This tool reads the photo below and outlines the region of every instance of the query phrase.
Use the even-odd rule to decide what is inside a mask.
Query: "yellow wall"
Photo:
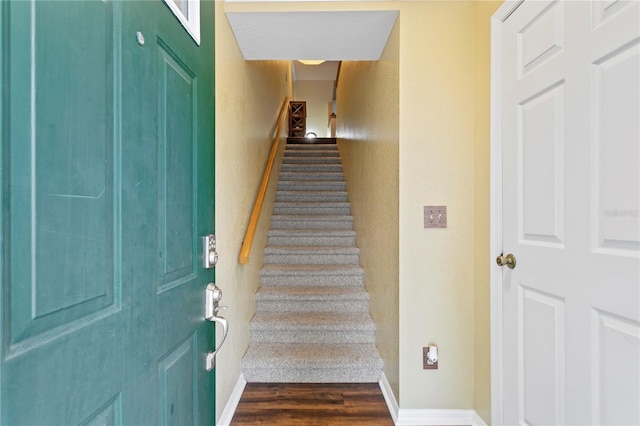
[[[473,177],[474,187],[474,277],[475,281],[474,324],[475,353],[474,362],[474,409],[486,422],[490,422],[491,414],[490,381],[490,284],[489,269],[491,262],[489,254],[489,211],[490,130],[490,17],[503,2],[497,1],[476,1],[475,6],[475,110],[474,114],[475,120],[474,173]]]
[[[398,103],[399,30],[396,24],[380,60],[376,62],[342,62],[337,98],[337,132],[357,237],[357,244],[361,251],[360,262],[365,271],[365,285],[370,295],[370,313],[376,324],[376,345],[384,360],[384,373],[397,399],[399,390],[398,325],[398,161],[399,146],[398,135],[399,116]]]
[[[247,62],[243,59],[224,13],[224,3],[216,0],[216,148],[215,152],[216,206],[216,232],[220,259],[216,269],[216,282],[223,292],[222,305],[230,307],[222,313],[229,321],[230,331],[226,341],[217,358],[216,381],[216,412],[219,417],[241,372],[241,360],[247,348],[249,336],[248,323],[255,310],[254,295],[259,285],[259,270],[263,263],[263,251],[273,203],[273,197],[268,198],[263,208],[263,215],[260,222],[249,264],[240,266],[237,259],[248,220],[270,147],[277,115],[285,96],[291,93],[290,61],[273,61]]]
[[[471,2],[402,2],[400,18],[400,295],[400,408],[455,408],[468,409],[473,407],[474,367],[473,193],[473,147],[474,141],[473,6]],[[444,229],[423,229],[423,206],[447,205],[448,227]],[[422,348],[431,343],[439,345],[439,370],[422,370]]]

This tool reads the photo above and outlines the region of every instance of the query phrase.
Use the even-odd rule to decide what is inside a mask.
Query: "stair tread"
[[[302,144],[289,144],[289,142],[286,146],[286,150],[293,151],[309,151],[326,150],[339,152],[337,144],[331,143],[324,143]]]
[[[266,264],[261,268],[260,275],[279,275],[283,274],[292,275],[305,275],[309,274],[316,275],[363,275],[363,269],[358,265],[303,265],[281,264]]]
[[[309,173],[307,172],[298,172],[292,171],[294,172],[281,171],[279,180],[282,180],[283,177],[306,177],[311,176],[315,177],[319,176],[326,177],[344,177],[344,172],[326,171]]]
[[[338,166],[342,171],[342,163],[335,162],[330,164],[324,163],[320,163],[320,165],[325,166],[322,168],[332,168],[336,166]],[[293,158],[291,157],[287,157],[288,159]],[[283,165],[288,164],[283,162]],[[305,164],[306,163],[302,163],[303,167]],[[333,167],[328,167],[331,166]]]
[[[337,150],[338,146],[334,143],[301,143],[303,144],[297,143],[289,143],[286,145],[286,149],[310,150],[321,149],[333,149]]]
[[[341,165],[340,157],[336,156],[285,156],[283,159],[283,164],[330,164]]]
[[[284,154],[283,160],[297,158],[301,158],[322,159],[329,158],[335,160],[336,162],[340,161],[339,151],[325,150],[310,150],[306,151],[300,150],[287,150]]]
[[[273,207],[350,207],[350,202],[334,201],[276,201]]]
[[[375,330],[375,325],[368,312],[303,312],[289,311],[285,312],[267,311],[257,311],[250,322],[250,330],[276,330],[280,331],[295,330],[337,330],[358,332],[361,331],[371,331]]]
[[[312,178],[314,179],[300,180],[296,180],[292,179],[288,180],[279,180],[278,185],[279,189],[276,191],[303,191],[307,192],[312,191],[322,192],[331,191],[341,191],[346,192],[346,184],[344,180],[335,180]],[[323,186],[323,188],[317,188],[319,189],[309,188],[314,186]]]
[[[318,195],[332,194],[341,193],[347,195],[347,191],[345,190],[301,190],[303,191],[292,190],[286,189],[288,190],[278,190],[277,189],[276,194],[282,193],[289,194],[300,194],[309,195],[315,193],[320,194]]]
[[[345,182],[343,179],[329,180],[285,180],[280,179],[279,181],[280,183],[293,184],[305,185],[316,184],[344,184]]]
[[[334,156],[339,158],[339,151],[335,149],[285,149],[285,155],[307,155],[309,156],[318,155],[322,156],[327,155]]]
[[[374,343],[342,344],[292,343],[251,343],[244,357],[243,361],[245,368],[265,368],[269,369],[290,368],[325,368],[334,369],[338,367],[345,368],[365,368],[369,367],[382,368],[383,363]]]
[[[268,231],[268,236],[355,236],[355,230],[330,230],[332,229],[324,230],[309,230],[287,229],[273,229]]]
[[[285,229],[273,229],[268,232],[268,242],[269,246],[298,246],[302,247],[319,246],[333,246],[352,247],[356,246],[356,235],[353,229],[336,230],[336,229],[315,230]]]
[[[276,196],[281,195],[303,195],[308,198],[308,197],[313,195],[317,196],[321,198],[327,195],[342,195],[346,197],[348,194],[346,190],[306,190],[302,191],[292,190],[276,190]],[[317,200],[316,202],[321,202],[321,200]]]
[[[332,164],[324,163],[315,164],[303,163],[283,163],[281,171],[287,172],[298,171],[302,171],[315,173],[320,171],[324,172],[328,172],[332,171],[341,173],[343,170],[341,163],[330,163]],[[289,169],[296,169],[294,170],[287,170]]]
[[[280,246],[276,245],[270,245],[265,248],[265,254],[318,254],[359,254],[360,250],[354,246],[306,246],[284,245]]]
[[[272,220],[294,220],[298,221],[303,220],[317,221],[321,220],[328,221],[343,221],[345,220],[350,221],[354,218],[350,215],[337,215],[325,214],[311,215],[307,214],[305,215],[272,215]]]
[[[270,287],[261,287],[256,294],[256,300],[268,301],[279,300],[312,300],[325,301],[348,300],[369,300],[369,293],[362,287],[341,287],[335,288],[323,286],[272,286]]]
[[[342,189],[326,190],[322,190],[318,189],[311,191],[312,190],[297,191],[294,189],[277,189],[276,194],[282,193],[289,194],[302,194],[307,195],[315,193],[319,195],[324,195],[328,193],[331,194],[342,193],[347,195],[347,191]]]
[[[286,172],[280,175],[279,184],[284,184],[301,181],[306,182],[310,182],[323,183],[321,182],[330,183],[337,182],[344,183],[344,177],[342,173],[320,173]]]
[[[280,180],[278,183],[279,187],[293,187],[289,190],[300,190],[309,191],[308,187],[321,186],[329,188],[332,187],[346,187],[346,183],[342,180]],[[316,189],[319,191],[330,191],[333,189]],[[299,188],[301,189],[294,189]]]
[[[329,144],[323,145],[307,145],[306,148],[301,148],[295,147],[291,145],[287,145],[285,149],[286,152],[301,152],[299,153],[327,152],[334,153],[337,157],[339,154],[339,150],[336,145]]]

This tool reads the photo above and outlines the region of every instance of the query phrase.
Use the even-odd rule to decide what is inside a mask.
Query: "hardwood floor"
[[[393,422],[378,383],[356,384],[280,384],[248,383],[245,388],[230,426],[259,425],[278,425],[297,426],[320,425],[327,426],[342,425],[393,426]]]

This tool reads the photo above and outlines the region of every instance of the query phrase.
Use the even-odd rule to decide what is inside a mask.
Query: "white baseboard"
[[[476,413],[474,409],[473,413],[471,426],[487,426],[487,424],[482,417]]]
[[[396,426],[405,426],[452,425],[486,426],[486,424],[478,414],[473,410],[451,409],[400,409],[396,423],[395,421]]]
[[[217,423],[217,426],[229,426],[232,420],[239,402],[247,382],[244,377],[243,373],[241,373],[225,407]]]
[[[436,409],[400,409],[386,376],[382,373],[379,383],[382,393],[392,418],[396,426],[418,426],[439,425],[443,426],[454,425],[487,426],[483,419],[474,410]]]
[[[399,407],[395,396],[392,391],[389,383],[383,371],[381,377],[379,383],[380,388],[387,405],[392,418],[395,424],[397,424],[398,418]]]

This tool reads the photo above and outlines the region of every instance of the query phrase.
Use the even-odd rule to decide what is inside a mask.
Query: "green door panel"
[[[157,49],[158,55],[158,157],[158,208],[160,240],[159,256],[161,266],[162,288],[167,289],[195,275],[197,255],[193,247],[196,224],[194,206],[197,195],[195,191],[194,158],[197,152],[197,140],[195,136],[197,87],[197,81],[191,70],[174,55],[164,43],[159,43]]]
[[[10,150],[10,216],[27,220],[10,221],[12,262],[10,287],[11,303],[10,353],[34,339],[40,341],[43,333],[61,327],[69,327],[74,322],[107,310],[118,311],[117,295],[119,286],[113,252],[118,235],[115,231],[113,208],[119,196],[118,189],[113,187],[113,169],[119,161],[117,156],[118,136],[114,134],[113,118],[119,106],[114,104],[114,69],[108,65],[120,54],[112,42],[114,29],[118,22],[119,9],[113,4],[82,3],[76,8],[57,6],[50,2],[37,2],[32,7],[27,3],[11,3],[10,12],[11,28],[17,28],[9,40],[11,93],[26,93],[27,99],[12,95],[8,106],[10,118],[8,123],[15,149]],[[66,49],[45,35],[51,30],[53,20],[40,20],[46,24],[32,28],[29,23],[30,15],[43,16],[60,15],[60,36],[64,39],[73,38],[69,28],[73,18],[56,11],[68,9],[87,17],[91,25],[104,28],[99,34],[84,41],[89,52],[83,73],[78,72],[83,59],[82,46]],[[68,58],[63,67],[33,67],[32,63],[55,64],[63,54]],[[92,115],[78,102],[87,95],[96,107]],[[97,87],[90,79],[94,72],[105,83]],[[74,90],[61,90],[72,86]],[[78,122],[73,126],[64,123]]]
[[[0,346],[0,423],[10,425],[124,424],[129,425],[214,424],[214,374],[204,370],[204,358],[214,341],[214,326],[203,321],[203,292],[214,271],[202,269],[201,236],[214,232],[214,206],[213,157],[214,137],[213,2],[201,3],[201,46],[197,45],[162,1],[7,1],[0,3],[1,89],[2,93],[0,176],[2,193],[0,270],[2,274]],[[138,43],[136,32],[144,34],[145,44]]]
[[[112,330],[124,329],[121,299],[121,260],[115,253],[120,241],[118,220],[114,213],[121,191],[113,182],[120,160],[120,135],[115,131],[114,120],[118,112],[116,69],[112,65],[120,57],[119,32],[122,5],[114,3],[3,2],[2,7],[4,88],[2,108],[3,193],[2,366],[2,424],[31,424],[80,420],[109,401],[116,402],[119,389],[115,384],[122,380],[123,346]],[[72,28],[80,16],[97,31],[79,41]],[[77,357],[79,348],[93,356]],[[94,76],[102,83],[95,85]]]

